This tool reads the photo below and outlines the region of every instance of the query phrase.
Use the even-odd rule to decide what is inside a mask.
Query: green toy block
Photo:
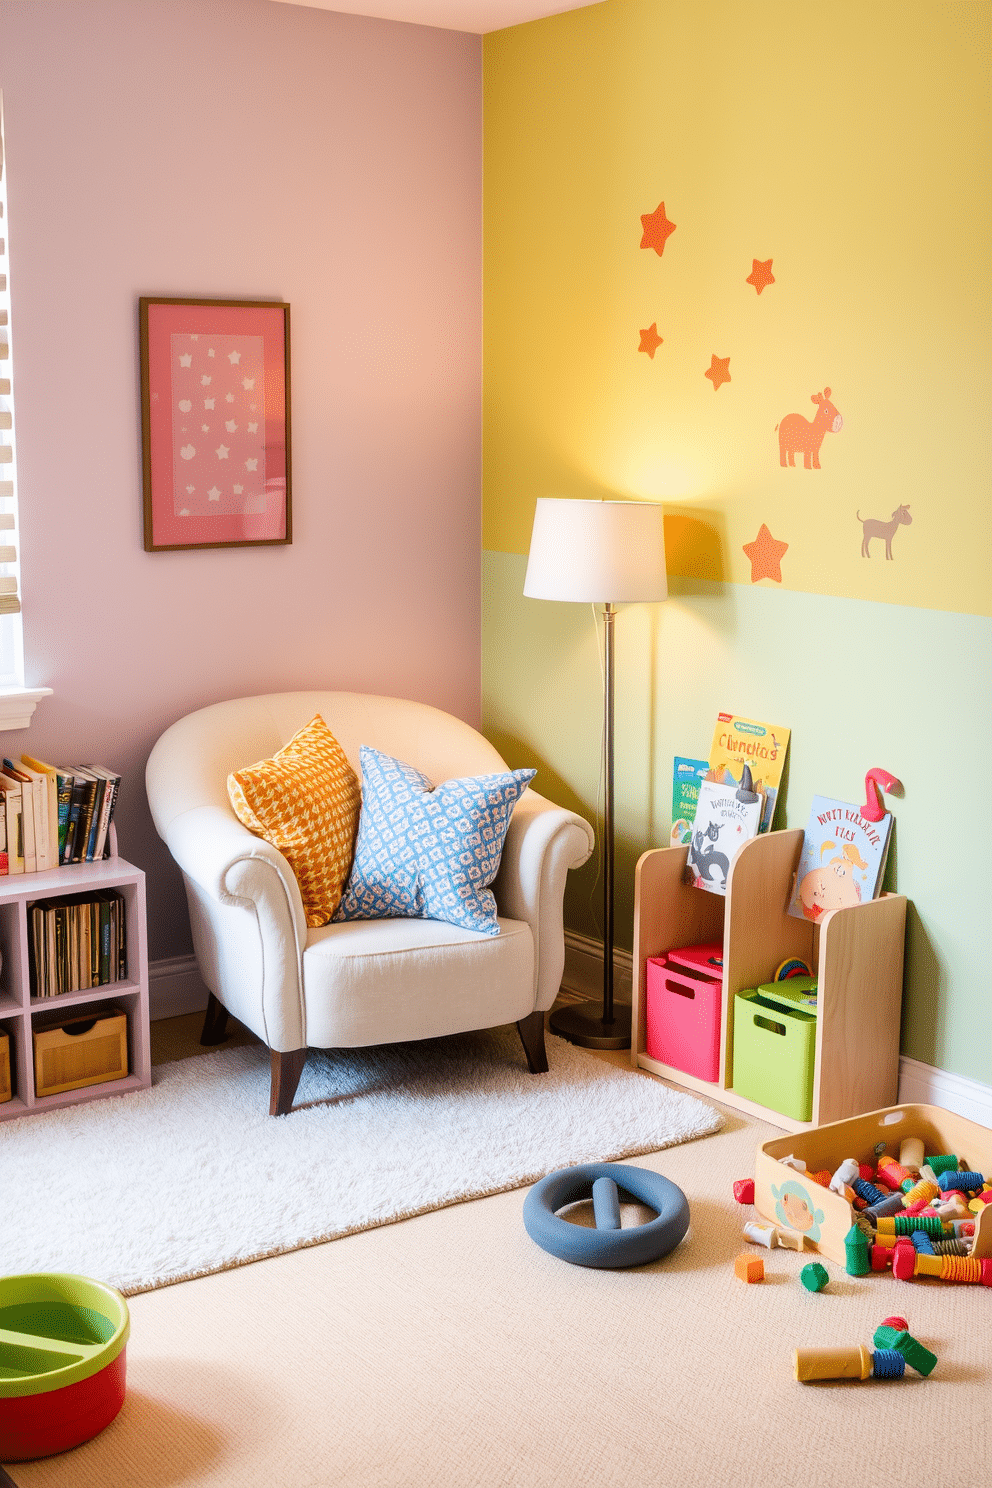
[[[803,1285],[810,1292],[819,1292],[828,1284],[829,1276],[825,1267],[819,1263],[809,1263],[801,1269],[800,1278]]]
[[[874,1337],[875,1348],[894,1349],[901,1354],[908,1365],[923,1376],[927,1376],[932,1372],[938,1361],[936,1356],[904,1330],[896,1330],[883,1324],[876,1329]]]

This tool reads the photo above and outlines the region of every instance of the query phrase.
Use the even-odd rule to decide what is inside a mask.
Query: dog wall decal
[[[884,539],[885,545],[885,559],[892,560],[892,540],[895,532],[900,525],[910,525],[912,521],[908,504],[902,504],[894,511],[888,521],[870,518],[862,519],[858,509],[857,520],[862,523],[863,533],[861,556],[870,557],[870,541],[874,538]]]
[[[831,389],[827,386],[822,393],[811,394],[811,401],[818,407],[812,422],[799,413],[788,414],[776,428],[779,438],[780,466],[794,466],[796,453],[802,453],[804,469],[820,469],[819,450],[826,432],[838,433],[843,426],[843,419],[830,400]]]

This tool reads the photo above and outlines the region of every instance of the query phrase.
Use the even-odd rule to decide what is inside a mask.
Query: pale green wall
[[[792,727],[789,762],[775,826],[803,827],[815,792],[860,802],[867,767],[890,768],[906,782],[905,798],[891,802],[896,820],[885,885],[908,895],[907,976],[901,1050],[912,1058],[989,1083],[992,1024],[989,854],[992,849],[992,789],[980,764],[984,742],[992,737],[992,621],[985,618],[704,581],[674,580],[667,604],[622,608],[617,626],[617,941],[629,949],[632,943],[633,871],[640,852],[669,840],[673,756],[707,755],[717,712],[726,709]],[[484,556],[483,701],[486,732],[512,766],[536,766],[535,788],[592,819],[596,810],[603,689],[591,608],[522,598],[525,558],[489,551]],[[571,929],[601,935],[600,895],[593,862],[570,877],[566,917]]]

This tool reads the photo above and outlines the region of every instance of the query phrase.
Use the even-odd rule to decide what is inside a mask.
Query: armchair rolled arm
[[[165,831],[165,842],[183,874],[197,886],[201,904],[209,915],[209,902],[253,911],[261,943],[263,973],[260,1008],[249,1017],[235,990],[219,989],[220,1000],[277,1050],[286,1051],[306,1045],[302,959],[308,931],[298,882],[287,860],[274,846],[251,833],[229,811],[209,805],[188,810],[173,820]]]
[[[564,965],[563,897],[568,870],[579,867],[589,858],[595,843],[593,828],[582,817],[551,802],[530,788],[515,805],[505,842],[499,871],[492,887],[500,914],[529,922],[535,943],[536,1011],[549,1009],[559,991]]]

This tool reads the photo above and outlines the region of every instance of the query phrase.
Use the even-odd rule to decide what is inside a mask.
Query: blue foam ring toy
[[[689,1207],[685,1195],[671,1180],[651,1171],[623,1164],[601,1163],[575,1166],[551,1173],[530,1189],[523,1206],[524,1224],[529,1237],[545,1251],[570,1263],[594,1268],[619,1269],[641,1265],[668,1254],[684,1238],[689,1226]],[[657,1211],[655,1220],[626,1229],[589,1229],[560,1218],[557,1211],[569,1204],[589,1198],[594,1184],[605,1178],[616,1184],[619,1200],[643,1204]]]

